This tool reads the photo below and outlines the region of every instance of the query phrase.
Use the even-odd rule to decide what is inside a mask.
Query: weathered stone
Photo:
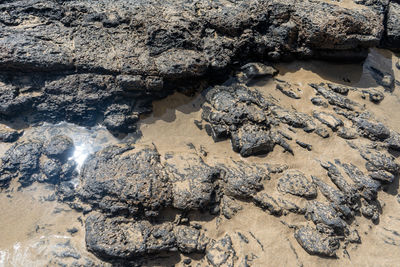
[[[171,153],[166,153],[164,166],[169,178],[169,183],[171,183],[172,197],[172,203],[173,207],[183,210],[188,210],[205,209],[214,201],[213,197],[215,194],[215,180],[219,178],[219,170],[211,167],[204,163],[202,159],[197,154],[191,153],[181,153],[177,154]]]
[[[306,217],[312,220],[316,225],[321,224],[325,225],[333,229],[337,233],[342,234],[347,224],[340,218],[339,214],[333,207],[330,203],[324,203],[316,201],[310,201],[307,206]]]
[[[305,176],[302,172],[295,170],[287,170],[284,174],[278,181],[278,190],[282,192],[287,193],[298,196],[308,198],[314,198],[318,195],[315,187]]]
[[[336,251],[339,247],[339,242],[336,238],[325,235],[312,228],[307,226],[308,227],[303,227],[297,230],[294,235],[299,244],[310,254],[313,255],[327,256],[332,257],[336,256]]]
[[[237,259],[235,250],[234,250],[230,236],[226,234],[224,237],[218,240],[213,242],[207,250],[206,253],[206,257],[208,261],[209,264],[215,267],[220,267],[224,266],[229,267],[233,267]]]
[[[51,138],[48,142],[44,144],[43,149],[45,154],[49,157],[51,157],[64,160],[71,156],[74,150],[74,144],[72,139],[68,137],[59,135]]]
[[[270,214],[274,215],[279,216],[282,214],[282,209],[278,203],[276,199],[264,192],[260,192],[252,198],[255,204],[264,210],[266,210],[270,212]]]
[[[235,197],[244,198],[248,198],[255,194],[259,191],[263,189],[262,181],[269,179],[268,172],[268,166],[259,164],[249,164],[242,161],[233,161],[230,165],[221,165],[220,167],[223,171],[221,175],[221,179],[225,182],[223,186],[225,194]]]
[[[171,195],[171,187],[168,181],[168,177],[165,172],[160,162],[160,156],[155,148],[151,147],[137,147],[127,144],[128,145],[110,146],[90,156],[85,162],[81,171],[81,183],[79,191],[79,196],[83,202],[87,203],[98,209],[114,214],[119,214],[126,213],[138,216],[143,214],[147,216],[157,215],[160,209],[170,205],[172,200]]]
[[[89,216],[86,220],[86,245],[89,251],[93,252],[97,256],[103,259],[109,260],[114,259],[122,259],[127,260],[132,259],[150,254],[159,253],[165,251],[172,251],[176,250],[176,239],[174,233],[172,223],[165,223],[157,225],[153,225],[147,221],[133,221],[120,217],[116,217],[108,218],[98,213]]]
[[[343,125],[343,121],[337,118],[333,115],[325,112],[315,112],[314,110],[313,115],[313,116],[321,122],[329,127],[334,131],[336,131],[338,128],[339,127]]]

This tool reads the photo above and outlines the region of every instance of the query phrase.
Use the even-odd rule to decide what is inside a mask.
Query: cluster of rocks
[[[356,230],[352,229],[351,223],[356,215],[361,214],[377,223],[381,209],[377,196],[378,191],[395,180],[400,171],[400,166],[390,152],[400,151],[399,134],[373,118],[372,114],[366,111],[364,106],[348,98],[349,91],[369,94],[371,103],[378,104],[383,100],[385,94],[375,89],[364,89],[360,91],[356,88],[334,84],[309,84],[316,94],[310,101],[320,109],[312,111],[312,115],[280,107],[275,99],[263,97],[257,90],[238,83],[226,86],[215,86],[208,89],[205,94],[206,101],[203,105],[202,118],[207,132],[216,142],[230,138],[233,150],[245,156],[271,152],[276,144],[293,154],[290,142],[295,142],[310,151],[312,146],[296,140],[282,130],[281,124],[286,125],[287,129],[295,132],[294,128],[303,129],[305,133],[315,133],[324,139],[333,134],[346,139],[350,147],[357,150],[365,161],[366,174],[352,163],[343,163],[338,159],[320,163],[321,167],[327,171],[327,175],[333,185],[330,185],[317,176],[311,176],[309,180],[305,174],[297,170],[287,170],[278,181],[276,191],[273,195],[263,190],[250,196],[256,205],[276,216],[280,216],[290,212],[304,215],[314,225],[295,226],[295,237],[301,246],[309,253],[325,256],[336,256],[336,252],[340,245],[340,241],[344,241],[344,248],[348,242],[361,242]],[[277,88],[282,94],[294,99],[301,99],[301,92],[295,85],[276,79]],[[306,204],[300,201],[295,202],[285,199],[285,193],[306,199]],[[318,190],[328,202],[315,201]],[[370,145],[362,145],[354,139],[368,140]]]

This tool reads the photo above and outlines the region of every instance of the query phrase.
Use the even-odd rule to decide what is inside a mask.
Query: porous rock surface
[[[186,91],[204,78],[224,74],[236,60],[244,62],[252,58],[276,60],[302,58],[363,59],[366,55],[367,48],[377,46],[381,42],[395,48],[398,42],[397,3],[385,1],[367,8],[348,9],[337,5],[315,0],[299,1],[253,1],[249,2],[233,1],[165,1],[149,0],[131,1],[125,0],[77,1],[19,0],[15,1],[1,1],[0,7],[0,115],[7,118],[30,114],[37,121],[55,122],[64,120],[84,125],[94,125],[99,116],[109,130],[127,132],[135,130],[134,124],[140,114],[151,110],[150,100],[167,95],[171,91],[186,85]],[[369,2],[357,1],[368,6]]]

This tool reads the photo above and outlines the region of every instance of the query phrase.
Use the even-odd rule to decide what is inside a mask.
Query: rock
[[[320,106],[326,108],[328,108],[328,103],[327,103],[322,99],[324,98],[318,97],[313,97],[310,99],[312,103],[313,104],[317,106]]]
[[[48,142],[44,144],[43,149],[44,153],[49,157],[55,158],[59,159],[64,160],[71,156],[74,150],[74,144],[72,139],[68,137],[60,135],[59,135],[51,137],[51,138]]]
[[[382,170],[376,170],[378,171],[373,171],[369,173],[369,177],[375,180],[381,181],[382,182],[391,183],[394,181],[395,177],[392,173]]]
[[[178,154],[170,153],[166,153],[164,165],[169,178],[169,183],[171,183],[172,197],[172,206],[178,209],[185,210],[191,210],[206,209],[214,201],[213,196],[215,193],[215,182],[219,177],[219,170],[211,167],[204,163],[202,159],[197,154],[191,153],[182,153]]]
[[[109,131],[116,132],[121,132],[126,133],[133,132],[136,128],[135,124],[139,119],[139,112],[133,112],[131,107],[127,104],[111,104],[107,109],[104,114],[104,124]]]
[[[247,124],[239,128],[239,130],[231,135],[232,147],[234,151],[240,153],[241,156],[246,157],[253,155],[264,154],[268,153],[272,151],[275,145],[275,143],[269,132],[265,129],[258,126],[252,125]]]
[[[222,170],[221,178],[224,182],[223,186],[225,194],[231,196],[245,199],[250,197],[255,194],[259,191],[263,189],[262,181],[269,179],[268,172],[268,166],[259,164],[249,164],[242,161],[234,161],[228,165],[221,165],[219,166]]]
[[[298,140],[296,140],[296,143],[301,147],[308,150],[308,151],[312,151],[312,147],[311,145]]]
[[[390,133],[390,137],[384,141],[388,144],[389,148],[398,151],[400,151],[400,134],[396,132],[392,131]]]
[[[24,131],[23,130],[19,131],[4,127],[5,128],[0,128],[0,142],[5,142],[9,143],[17,141]]]
[[[282,209],[276,200],[268,194],[264,192],[259,192],[258,194],[253,197],[253,202],[258,206],[264,210],[268,210],[272,215],[280,216],[282,213]]]
[[[390,1],[390,2],[387,14],[387,20],[386,27],[387,31],[385,40],[385,44],[386,46],[395,50],[399,50],[400,44],[400,26],[399,28],[400,22],[400,3],[394,1]]]
[[[350,140],[352,139],[356,139],[358,136],[358,132],[355,130],[357,129],[345,127],[343,126],[338,129],[337,134],[338,136],[344,139]]]
[[[270,131],[270,123],[267,117],[268,111],[263,97],[256,91],[250,91],[249,89],[239,85],[233,85],[229,87],[225,86],[217,86],[210,89],[206,92],[206,96],[207,104],[203,106],[202,118],[210,124],[205,126],[209,135],[213,137],[214,141],[218,141],[222,139],[231,138],[232,147],[234,151],[239,153],[245,157],[257,154],[271,152],[275,145],[275,141]]]
[[[312,118],[312,117],[307,114],[295,111],[296,110],[287,110],[277,106],[272,108],[272,111],[273,115],[277,117],[281,122],[287,124],[296,128],[302,128],[306,131],[308,132],[312,132],[315,128],[316,126]]]
[[[1,177],[0,179],[2,186],[7,186],[11,179],[19,177],[19,181],[23,186],[29,185],[33,182],[32,175],[39,171],[39,159],[41,154],[42,148],[43,143],[39,140],[27,140],[22,142],[18,142],[11,147],[10,149],[6,151],[4,156],[2,159],[0,169]]]
[[[332,129],[334,131],[335,131],[339,128],[337,127],[343,126],[343,121],[337,118],[333,115],[325,112],[318,112],[314,111],[313,114],[314,118],[318,119],[320,122],[326,125]]]
[[[347,197],[340,191],[330,186],[323,182],[318,178],[314,176],[312,176],[312,178],[313,182],[317,185],[322,194],[330,201],[335,209],[340,212],[345,216],[348,217],[352,217],[353,213],[349,207],[347,201]]]
[[[224,266],[229,267],[233,267],[237,259],[235,250],[234,250],[233,246],[232,241],[229,235],[226,234],[224,237],[216,241],[214,241],[206,251],[206,257],[210,265],[216,267],[220,267]]]
[[[330,136],[329,132],[326,127],[317,127],[315,131],[315,133],[319,136],[323,138],[328,138]]]
[[[386,126],[379,122],[376,122],[358,117],[353,119],[353,122],[362,134],[367,137],[373,140],[383,140],[387,139],[390,135],[390,131],[389,130]]]
[[[349,91],[349,87],[341,85],[336,84],[332,84],[328,83],[327,85],[331,90],[335,92],[343,95],[347,95]]]
[[[334,230],[337,233],[341,235],[346,227],[346,223],[340,218],[339,213],[335,210],[331,204],[314,201],[310,201],[307,205],[306,217],[312,220],[315,225],[322,224]]]
[[[123,131],[134,130],[130,123],[136,120],[135,109],[141,114],[149,110],[150,106],[143,107],[149,96],[154,97],[165,96],[167,91],[177,84],[192,84],[194,79],[219,70],[224,72],[234,65],[238,59],[241,64],[252,58],[261,58],[265,55],[274,60],[297,57],[309,58],[350,57],[357,60],[366,55],[367,48],[378,45],[384,31],[382,15],[371,9],[348,9],[335,5],[307,0],[300,2],[274,0],[269,3],[249,3],[233,2],[228,5],[218,2],[188,2],[183,0],[161,3],[158,10],[154,11],[152,7],[159,3],[153,0],[145,0],[128,5],[126,0],[119,0],[112,4],[108,1],[52,2],[39,0],[30,2],[5,2],[1,4],[1,18],[4,23],[0,30],[0,34],[5,37],[0,41],[0,74],[8,77],[0,80],[5,82],[7,89],[0,92],[1,114],[13,117],[28,113],[39,119],[52,122],[67,121],[87,126],[95,125],[97,117],[104,118],[108,128]],[[128,97],[132,101],[132,114],[107,113],[108,107],[114,104],[123,105]],[[251,63],[245,68],[250,75],[275,74],[275,70],[257,63]],[[326,31],[326,24],[320,21],[321,16],[338,26]],[[34,16],[38,27],[25,27],[25,23],[31,23]],[[170,20],[168,16],[175,16],[177,20]]]
[[[290,193],[290,194],[302,197],[309,199],[315,198],[317,196],[317,192],[315,187],[305,176],[302,172],[295,170],[287,170],[284,174],[278,181],[278,190],[285,193]]]
[[[357,190],[356,188],[348,183],[340,172],[339,170],[333,163],[329,162],[321,162],[321,166],[328,171],[328,175],[332,182],[350,199],[356,198],[355,194]]]
[[[176,240],[176,245],[179,250],[184,253],[201,253],[205,251],[206,247],[210,240],[202,233],[198,230],[194,228],[187,226],[179,225],[174,228],[174,233]]]
[[[368,66],[368,70],[369,69],[372,76],[378,84],[382,86],[387,90],[391,92],[394,90],[395,81],[393,76],[389,73],[385,73],[379,70],[374,67],[370,66]]]
[[[367,170],[371,172],[379,170],[383,170],[392,173],[393,175],[397,175],[399,173],[400,169],[400,165],[396,163],[395,159],[392,155],[387,155],[378,151],[374,151],[369,149],[360,149],[360,153],[362,157],[366,160],[367,160],[366,166]]]
[[[384,98],[384,94],[381,92],[377,90],[373,89],[369,89],[367,90],[363,90],[363,93],[367,93],[369,96],[369,100],[374,103],[379,104]]]
[[[363,172],[359,170],[356,166],[352,164],[346,164],[345,162],[342,166],[346,173],[351,179],[359,188],[360,193],[362,197],[369,200],[373,200],[377,198],[377,193],[381,186],[381,183],[375,180],[371,179],[367,176],[365,176]]]
[[[400,71],[400,61],[397,61],[396,64],[397,69],[399,69]]]
[[[243,209],[243,207],[232,198],[229,197],[225,195],[222,197],[221,204],[221,213],[226,217],[224,218],[230,219],[239,211]]]
[[[307,226],[308,227],[302,227],[295,232],[294,236],[298,242],[308,253],[312,255],[316,255],[332,257],[336,257],[336,251],[339,247],[339,242],[336,238],[325,235],[312,228]]]
[[[361,214],[367,218],[372,220],[373,222],[377,222],[379,218],[379,211],[378,204],[375,202],[369,202],[363,199],[361,201],[362,205],[361,210]]]
[[[352,230],[346,238],[346,241],[350,241],[348,242],[353,243],[361,244],[361,239],[359,235],[357,230]]]
[[[118,259],[122,259],[127,260],[132,259],[150,254],[160,253],[166,251],[172,251],[176,249],[176,239],[174,234],[173,227],[170,223],[165,223],[157,225],[153,225],[147,221],[131,221],[127,219],[119,217],[114,217],[108,218],[98,213],[89,216],[86,220],[85,227],[86,233],[85,238],[87,249],[100,258],[105,260]]]
[[[156,216],[161,208],[170,206],[172,201],[172,190],[166,173],[160,162],[160,156],[155,148],[151,147],[135,147],[128,144],[116,146],[111,146],[97,152],[88,157],[81,169],[79,195],[81,200],[95,208],[111,214],[131,214],[137,216]]]
[[[276,89],[280,91],[285,95],[291,98],[296,99],[300,99],[302,94],[302,90],[298,88],[294,89],[291,84],[288,83],[283,81],[278,81],[280,82],[276,85]]]
[[[44,181],[39,181],[42,182],[54,183],[58,182],[59,179],[61,174],[62,168],[60,162],[56,161],[58,160],[51,159],[47,159],[47,160],[41,162],[40,167],[43,173],[46,177],[47,179]]]
[[[329,104],[352,111],[354,111],[357,107],[361,106],[359,104],[342,95],[335,92],[329,89],[327,89],[325,84],[321,83],[322,84],[308,84],[313,88],[326,99],[328,100]]]
[[[266,65],[261,63],[249,63],[241,67],[241,72],[239,76],[239,81],[240,81],[245,83],[250,81],[253,79],[264,77],[272,77],[278,74],[278,70],[271,66]]]

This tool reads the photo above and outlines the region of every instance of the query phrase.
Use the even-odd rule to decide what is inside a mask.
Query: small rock
[[[215,267],[220,267],[224,266],[229,267],[234,267],[237,259],[236,253],[233,247],[232,241],[229,235],[226,234],[225,236],[217,241],[214,241],[214,242],[206,252],[206,257],[210,265],[211,265]]]
[[[241,67],[241,69],[242,73],[239,74],[239,78],[240,82],[247,82],[255,78],[268,77],[272,77],[278,74],[278,70],[271,66],[266,65],[261,63],[249,63]]]
[[[327,84],[329,88],[335,92],[343,95],[347,95],[349,91],[349,87],[344,86],[340,85],[332,84]]]
[[[337,118],[333,115],[325,112],[315,112],[314,110],[313,114],[314,118],[318,119],[320,122],[326,125],[332,129],[334,131],[336,131],[338,127],[343,125],[343,121]]]
[[[295,232],[294,236],[298,242],[308,253],[312,255],[316,255],[332,257],[336,256],[336,251],[339,247],[339,242],[337,239],[318,232],[317,230],[307,226],[308,227],[303,227],[299,229]]]
[[[284,174],[278,181],[278,190],[285,193],[290,193],[290,194],[302,197],[309,199],[317,197],[317,191],[315,185],[307,179],[303,173],[299,171],[295,170],[287,170]]]
[[[311,145],[298,140],[296,140],[296,143],[303,148],[308,149],[306,150],[310,151],[312,150],[312,146]]]

